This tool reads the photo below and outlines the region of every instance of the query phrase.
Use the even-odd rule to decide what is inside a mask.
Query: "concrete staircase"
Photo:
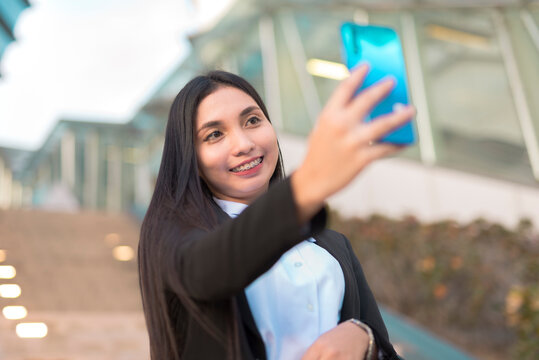
[[[24,305],[28,311],[27,317],[19,320],[8,320],[0,314],[0,359],[13,360],[68,360],[149,359],[148,343],[138,284],[136,258],[139,224],[127,215],[115,215],[93,212],[65,213],[30,210],[0,211],[0,249],[5,250],[5,259],[0,265],[13,265],[17,272],[14,279],[0,279],[0,284],[19,284],[23,293],[16,299],[0,298],[0,308],[10,305]],[[48,335],[42,339],[19,338],[15,331],[16,325],[22,322],[44,322],[48,328]],[[113,255],[113,249],[117,246],[129,246],[136,252],[130,261],[117,261]]]

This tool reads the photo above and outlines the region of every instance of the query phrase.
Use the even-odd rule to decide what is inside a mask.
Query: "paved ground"
[[[6,258],[2,265],[13,265],[18,272],[13,280],[0,280],[0,284],[15,283],[20,285],[23,294],[17,299],[0,299],[0,308],[9,305],[24,305],[28,310],[28,318],[21,320],[7,320],[0,313],[0,360],[67,360],[148,359],[147,337],[141,306],[137,275],[136,258],[126,262],[119,262],[113,258],[113,247],[119,245],[128,245],[137,250],[139,225],[128,216],[86,212],[76,214],[43,212],[32,210],[11,211],[0,211],[0,249],[6,250]],[[23,322],[46,322],[49,332],[44,339],[19,339],[15,332],[16,323]]]

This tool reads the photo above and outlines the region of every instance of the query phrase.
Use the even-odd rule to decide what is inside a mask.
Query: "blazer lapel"
[[[250,349],[255,355],[256,359],[266,359],[265,346],[262,338],[259,332],[249,306],[247,298],[244,291],[236,296],[236,298],[240,314],[241,314],[241,321],[243,325]]]

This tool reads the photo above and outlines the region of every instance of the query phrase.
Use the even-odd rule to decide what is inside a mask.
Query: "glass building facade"
[[[131,210],[143,215],[150,198],[159,165],[169,107],[178,91],[191,78],[210,69],[220,68],[238,73],[248,79],[259,91],[268,106],[273,122],[281,134],[289,134],[305,139],[323,105],[343,75],[339,28],[343,21],[387,25],[396,29],[402,40],[409,78],[411,97],[418,110],[416,122],[420,142],[399,155],[402,159],[433,169],[450,169],[512,184],[537,192],[539,183],[539,41],[539,1],[342,1],[305,1],[267,2],[255,0],[238,0],[213,27],[190,36],[191,52],[156,88],[155,92],[132,119],[124,124],[111,125],[72,121],[59,122],[41,149],[31,156],[24,169],[13,177],[25,194],[18,203],[41,205],[50,186],[60,183],[71,191],[81,207],[115,210]]]
[[[192,38],[193,51],[191,57],[196,66],[188,61],[183,70],[168,80],[167,87],[180,89],[189,73],[195,74],[206,69],[221,68],[237,72],[252,82],[262,94],[282,131],[302,135],[308,134],[323,103],[327,100],[338,81],[309,72],[307,65],[312,59],[341,63],[339,27],[345,21],[386,25],[396,29],[402,39],[409,75],[412,102],[418,107],[417,126],[420,140],[418,145],[407,150],[402,156],[429,165],[447,167],[536,187],[539,180],[539,85],[539,1],[375,1],[340,2],[294,1],[272,5],[246,1],[236,5],[235,15],[225,19],[210,31]]]

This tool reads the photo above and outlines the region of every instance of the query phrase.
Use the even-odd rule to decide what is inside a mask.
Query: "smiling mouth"
[[[250,162],[234,168],[230,169],[230,171],[235,172],[233,173],[242,172],[248,170],[257,166],[263,161],[263,157],[260,157]]]

